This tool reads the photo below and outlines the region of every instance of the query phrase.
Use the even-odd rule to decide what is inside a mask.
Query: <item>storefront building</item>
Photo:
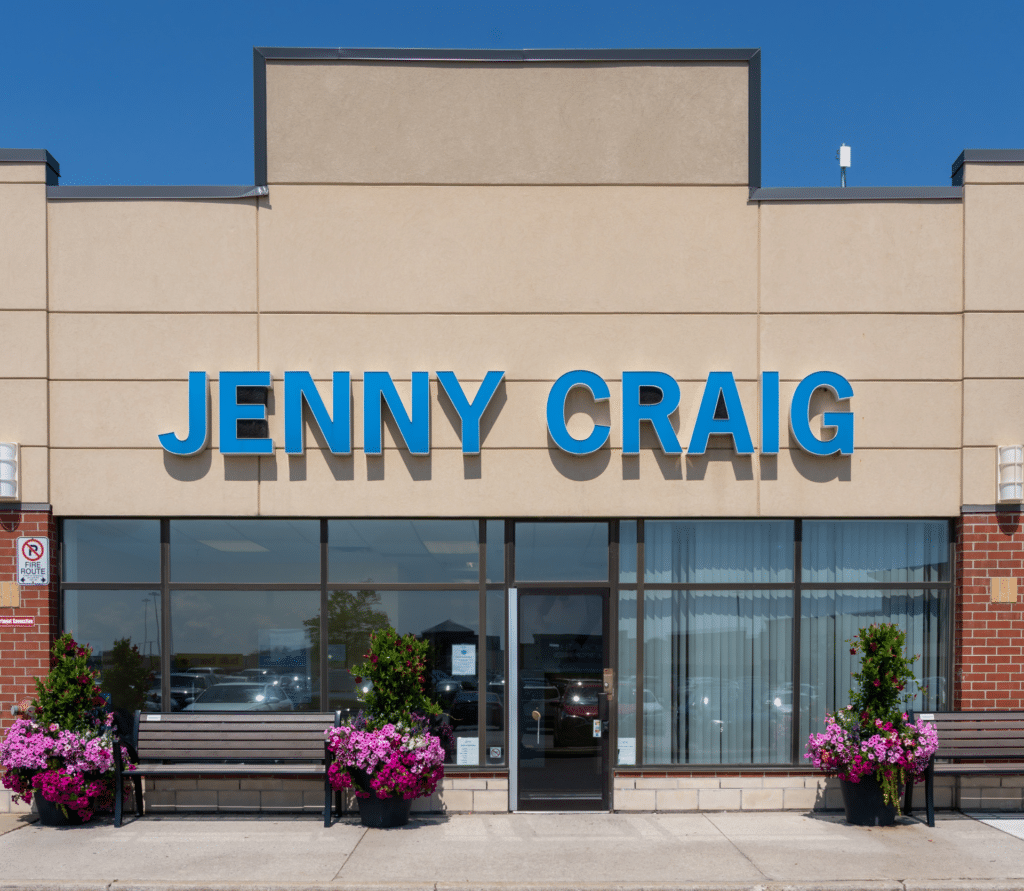
[[[268,680],[260,708],[357,709],[359,686],[351,674],[374,628],[388,624],[432,643],[432,685],[451,727],[445,787],[423,807],[453,811],[772,809],[837,807],[836,791],[802,759],[808,733],[846,699],[853,664],[846,641],[870,621],[898,621],[919,657],[917,711],[1024,708],[1021,502],[1019,445],[1024,439],[1024,376],[1017,357],[1024,326],[1024,152],[964,151],[948,188],[763,189],[760,183],[760,53],[747,50],[496,53],[256,49],[255,54],[255,187],[60,187],[58,163],[44,150],[0,150],[0,316],[8,344],[0,375],[0,557],[0,727],[46,669],[48,644],[63,629],[93,647],[97,668],[109,669],[117,640],[137,645],[156,673],[146,712],[195,707],[213,686],[231,709],[231,691]],[[317,809],[318,788],[238,779],[156,784],[146,792],[153,809]],[[1022,789],[990,778],[939,790],[940,802],[1021,808]]]

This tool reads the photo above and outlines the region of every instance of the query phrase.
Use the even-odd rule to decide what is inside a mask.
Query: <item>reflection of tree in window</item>
[[[346,668],[363,661],[365,654],[369,652],[369,639],[372,632],[390,624],[386,612],[379,608],[381,594],[369,590],[351,591],[339,589],[329,592],[327,610],[327,639],[330,647],[345,646],[344,665],[331,664],[331,669]],[[320,616],[315,616],[304,621],[312,645],[313,665],[318,664],[320,641]]]

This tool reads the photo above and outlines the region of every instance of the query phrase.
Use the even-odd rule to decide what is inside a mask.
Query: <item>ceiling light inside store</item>
[[[268,549],[250,540],[203,540],[199,542],[219,551],[235,553],[263,552]]]

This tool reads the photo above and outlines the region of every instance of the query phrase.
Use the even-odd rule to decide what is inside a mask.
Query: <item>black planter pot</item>
[[[897,806],[885,804],[883,789],[873,774],[862,778],[859,784],[840,779],[846,819],[849,824],[861,826],[894,826],[897,814]],[[900,786],[900,800],[904,790]]]
[[[358,806],[362,825],[371,828],[392,828],[406,825],[410,818],[412,799],[396,798],[390,798],[380,799],[372,796],[368,798],[357,797]]]
[[[36,803],[39,819],[39,823],[44,826],[53,827],[61,827],[82,825],[84,821],[75,810],[69,808],[66,816],[60,806],[44,798],[39,792],[35,792],[32,799]]]

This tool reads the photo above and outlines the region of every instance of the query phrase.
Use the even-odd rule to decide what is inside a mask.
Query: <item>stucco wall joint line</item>
[[[441,189],[464,188],[470,189],[493,188],[520,189],[571,188],[593,189],[598,188],[622,189],[626,188],[687,189],[702,189],[747,188],[747,182],[662,182],[636,181],[570,182],[554,181],[532,182],[501,182],[479,181],[459,182],[435,181],[368,181],[338,180],[334,181],[274,180],[270,185],[287,187],[386,188],[434,188]]]

